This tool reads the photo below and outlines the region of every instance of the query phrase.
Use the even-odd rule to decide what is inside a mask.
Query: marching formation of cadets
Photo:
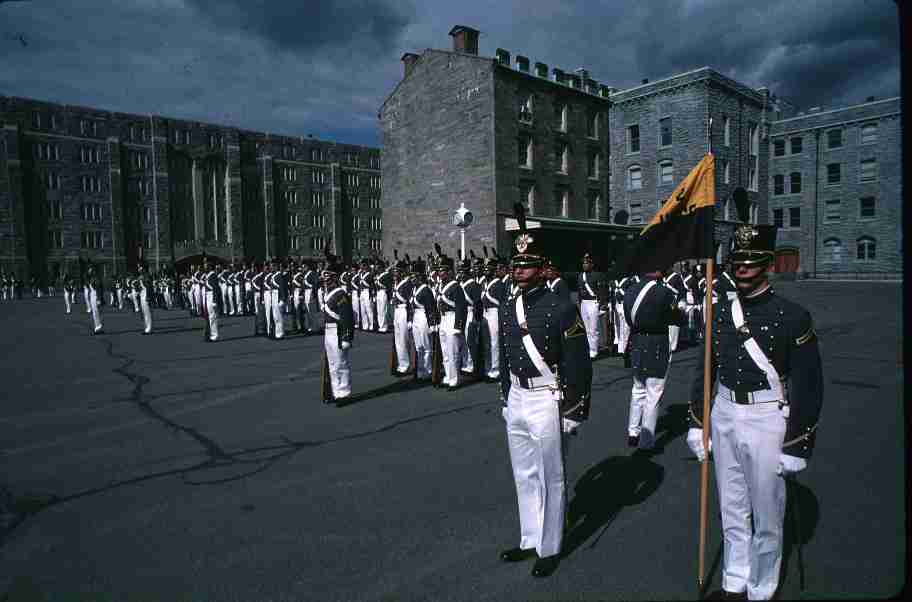
[[[519,228],[510,260],[486,249],[457,262],[438,246],[425,257],[394,256],[392,263],[375,257],[346,266],[326,248],[324,260],[226,264],[206,260],[180,275],[170,272],[150,274],[141,266],[133,273],[113,278],[107,301],[111,307],[143,314],[143,334],[154,333],[151,308],[183,308],[205,320],[205,341],[219,341],[219,316],[252,316],[254,335],[284,339],[286,315],[298,335],[323,334],[323,402],[343,404],[351,395],[351,354],[355,332],[391,333],[390,373],[453,391],[468,379],[497,383],[516,487],[521,538],[518,547],[501,552],[505,563],[535,558],[532,576],[549,576],[557,567],[565,525],[566,490],[564,465],[569,439],[587,419],[591,405],[592,360],[601,354],[621,356],[633,375],[625,443],[648,455],[654,446],[657,417],[672,356],[682,343],[704,346],[707,286],[713,303],[711,364],[712,400],[709,447],[716,469],[724,539],[721,599],[769,599],[777,590],[781,559],[786,479],[805,468],[813,449],[822,401],[822,367],[810,315],[805,309],[775,294],[766,277],[776,243],[774,226],[739,226],[729,249],[728,264],[708,283],[700,265],[682,264],[680,271],[655,271],[609,279],[586,252],[576,275],[577,304],[557,265],[548,260],[534,231],[526,231],[523,207],[515,207]],[[99,307],[106,302],[102,282],[92,266],[81,280],[65,277],[63,286],[67,314],[80,293],[91,316],[93,334],[104,332]],[[694,374],[687,444],[701,462],[708,457],[702,438],[704,348]],[[22,282],[0,274],[3,301],[21,297]]]

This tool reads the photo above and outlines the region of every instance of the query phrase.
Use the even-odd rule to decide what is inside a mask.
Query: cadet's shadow
[[[659,418],[656,425],[656,436],[653,449],[648,451],[648,455],[653,456],[663,453],[666,446],[673,440],[686,434],[689,427],[688,422],[689,407],[688,404],[673,404],[668,406],[666,410]]]
[[[787,479],[786,510],[783,528],[783,554],[780,577],[780,592],[788,580],[788,572],[789,561],[794,553],[797,557],[797,565],[800,590],[804,591],[805,575],[805,566],[801,548],[811,540],[820,519],[820,506],[817,498],[811,489],[801,484],[796,479]]]
[[[631,456],[617,456],[608,458],[591,468],[579,478],[574,487],[575,494],[568,506],[563,556],[568,557],[599,529],[606,530],[624,507],[637,505],[649,498],[659,487],[664,478],[664,468],[652,461],[644,453]],[[595,548],[601,534],[588,547]]]
[[[430,386],[430,382],[417,382],[410,378],[404,378],[404,379],[367,391],[351,395],[343,402],[339,401],[335,402],[337,407],[345,407],[387,395],[425,388]]]

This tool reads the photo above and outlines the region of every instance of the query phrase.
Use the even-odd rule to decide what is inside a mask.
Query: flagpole
[[[704,301],[704,342],[703,407],[702,418],[703,422],[702,439],[705,455],[701,464],[700,487],[700,530],[699,534],[698,595],[702,592],[705,575],[705,558],[709,465],[709,421],[710,417],[709,406],[709,401],[712,385],[710,381],[712,374],[711,366],[713,306],[712,301],[712,286],[714,275],[714,257],[709,257],[706,263],[706,289]],[[707,138],[708,153],[712,155],[712,117],[708,117]]]

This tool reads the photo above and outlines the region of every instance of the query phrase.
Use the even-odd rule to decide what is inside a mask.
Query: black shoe
[[[738,593],[729,592],[723,589],[720,589],[713,592],[707,596],[706,600],[746,600],[748,599],[746,591]]]
[[[536,556],[536,553],[534,549],[525,550],[520,548],[513,548],[503,551],[500,555],[500,559],[504,562],[517,562],[526,560]]]
[[[455,391],[459,388],[458,385],[454,386],[451,385],[446,387],[449,392],[453,392]]]
[[[534,565],[531,574],[534,577],[549,577],[556,569],[559,562],[557,554],[543,558],[539,558]]]
[[[638,447],[639,441],[639,436],[628,436],[627,439],[627,446],[630,447],[634,448]]]

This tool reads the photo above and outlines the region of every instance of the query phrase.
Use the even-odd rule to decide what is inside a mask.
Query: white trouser
[[[615,321],[617,350],[618,353],[623,353],[626,347],[629,335],[629,326],[626,321],[623,303],[615,303],[616,313],[616,317]]]
[[[369,330],[374,330],[375,325],[373,313],[371,305],[370,293],[368,289],[364,289],[360,293],[361,317],[362,329]]]
[[[195,290],[194,294],[195,300],[195,305],[197,309],[197,312],[201,313],[205,295],[206,291],[204,291],[203,287],[199,285],[195,285]]]
[[[233,314],[236,315],[241,313],[241,309],[243,305],[243,296],[242,287],[238,284],[234,284],[236,285],[232,285],[230,292],[233,302]]]
[[[144,321],[144,332],[148,333],[151,332],[152,326],[152,315],[148,300],[148,291],[144,287],[139,294],[140,303]]]
[[[117,292],[117,305],[118,309],[122,310],[123,308],[123,289],[118,287]]]
[[[670,352],[674,352],[677,347],[680,331],[680,327],[673,325],[669,325],[669,348]]]
[[[474,356],[477,346],[479,338],[479,322],[475,320],[473,307],[469,307],[467,313],[464,335],[463,335],[465,343],[462,347],[460,367],[464,372],[474,372],[476,359]]]
[[[387,314],[389,310],[388,305],[388,295],[386,290],[382,288],[379,288],[376,294],[377,324],[379,332],[387,332],[388,328],[388,318]]]
[[[64,290],[64,298],[66,309],[66,313],[70,315],[73,302],[74,293],[66,290]]]
[[[422,379],[429,378],[432,371],[432,348],[431,341],[426,314],[424,309],[415,308],[413,318],[412,336],[415,348],[417,378]]]
[[[115,305],[115,293],[113,290],[109,292],[109,303],[113,308]]]
[[[407,373],[410,367],[410,352],[407,307],[404,304],[395,306],[393,320],[395,344],[397,359],[397,370],[401,373]]]
[[[306,287],[303,292],[303,300],[305,312],[305,317],[304,315],[306,331],[311,332],[320,328],[316,320],[318,320],[318,314],[322,314],[322,312],[317,312],[314,303],[314,290]]]
[[[493,307],[484,310],[484,329],[485,343],[486,347],[484,351],[484,367],[486,375],[490,378],[494,379],[499,378],[500,371],[499,360],[499,308]]]
[[[166,306],[169,310],[173,307],[173,303],[172,294],[170,287],[165,287],[164,291],[164,295]]]
[[[593,358],[598,354],[599,347],[600,327],[599,304],[597,300],[588,300],[581,300],[581,316],[586,328],[590,357]]]
[[[517,493],[521,535],[519,547],[523,549],[535,549],[540,557],[554,556],[560,552],[563,532],[565,505],[565,482],[561,420],[555,394],[548,389],[530,391],[515,385],[510,387],[506,407],[502,412],[505,422],[511,462]]]
[[[98,306],[98,294],[94,289],[90,289],[87,297],[87,301],[89,308],[89,312],[92,318],[94,330],[97,331],[102,329],[102,323]]]
[[[628,431],[628,436],[639,436],[639,449],[651,449],[655,442],[655,431],[658,415],[659,407],[665,384],[665,378],[648,378],[640,380],[638,376],[634,375],[630,401]]]
[[[87,285],[83,290],[84,298],[86,306],[86,312],[91,314],[91,305],[89,301],[90,295],[90,289]]]
[[[339,345],[338,332],[338,323],[326,323],[324,334],[324,345],[326,352],[333,397],[337,399],[348,397],[351,393],[351,376],[350,349],[341,349]]]
[[[270,291],[273,321],[275,325],[275,332],[274,334],[276,338],[282,338],[284,335],[284,319],[283,315],[284,299],[281,299],[279,289]]]
[[[210,330],[210,340],[218,340],[218,313],[215,295],[219,293],[216,291],[205,291],[204,296]]]
[[[782,556],[786,491],[785,480],[776,473],[787,422],[776,402],[740,405],[716,396],[711,415],[711,431],[715,472],[721,508],[724,543],[722,589],[733,592],[747,591],[748,598],[754,600],[770,599],[777,588]]]
[[[266,331],[267,335],[270,333],[270,324],[274,325],[273,302],[272,290],[267,289],[263,291],[263,304],[264,310]]]
[[[132,289],[130,294],[131,300],[134,306],[134,313],[138,313],[140,311],[138,295],[138,291]]]
[[[440,341],[442,353],[442,362],[445,374],[442,384],[448,386],[457,386],[462,344],[464,338],[464,334],[454,334],[455,326],[455,312],[450,311],[442,314],[439,330]]]
[[[361,309],[360,292],[356,289],[352,291],[353,327],[362,328]],[[321,301],[321,307],[322,305],[322,299]]]

